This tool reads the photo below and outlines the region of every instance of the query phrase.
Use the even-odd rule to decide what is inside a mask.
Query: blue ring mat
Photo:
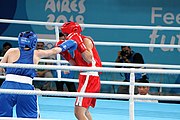
[[[54,97],[43,97],[41,95],[38,99],[41,117],[41,119],[63,120],[77,120],[74,115],[74,106],[75,98]],[[135,111],[134,115],[134,120],[180,120],[180,104],[159,103],[135,102],[135,106],[134,107]],[[89,109],[93,118],[93,120],[129,120],[129,101],[116,100],[98,99],[97,100],[96,106],[95,108],[91,108]],[[16,116],[15,113],[15,108],[14,111],[14,116]]]

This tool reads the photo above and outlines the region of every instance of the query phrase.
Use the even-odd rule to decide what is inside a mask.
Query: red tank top
[[[83,42],[84,38],[87,38],[91,40],[93,44],[92,52],[93,56],[92,59],[92,63],[88,64],[83,58],[81,54],[78,50],[77,48],[74,52],[74,58],[78,66],[87,66],[92,67],[90,66],[95,67],[102,67],[101,59],[100,58],[97,51],[93,41],[92,39],[77,33],[72,33],[68,35],[67,38],[68,39],[76,40],[81,39]]]

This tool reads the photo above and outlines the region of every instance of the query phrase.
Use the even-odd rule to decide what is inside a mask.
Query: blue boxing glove
[[[64,41],[61,45],[60,43],[59,46],[62,50],[63,53],[65,51],[68,50],[72,51],[77,49],[77,45],[76,41],[72,40],[68,40]]]

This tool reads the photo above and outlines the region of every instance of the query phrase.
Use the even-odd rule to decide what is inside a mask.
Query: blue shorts
[[[0,117],[13,117],[13,108],[16,104],[16,111],[17,117],[28,118],[38,118],[39,116],[39,111],[37,103],[37,95],[29,95],[11,94],[6,94],[0,93]],[[34,90],[34,87],[30,84],[21,83],[10,81],[4,81],[1,87],[3,89],[12,89],[29,90]]]

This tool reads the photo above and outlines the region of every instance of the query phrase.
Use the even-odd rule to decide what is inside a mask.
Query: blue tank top
[[[29,49],[31,50],[26,51],[20,48],[19,47],[20,52],[20,56],[18,60],[15,62],[13,63],[22,64],[34,64],[33,60],[34,54],[34,49]],[[35,69],[19,68],[12,68],[8,67],[10,68],[6,68],[6,74],[14,74],[18,75],[25,76],[33,78],[36,76],[36,72]]]

